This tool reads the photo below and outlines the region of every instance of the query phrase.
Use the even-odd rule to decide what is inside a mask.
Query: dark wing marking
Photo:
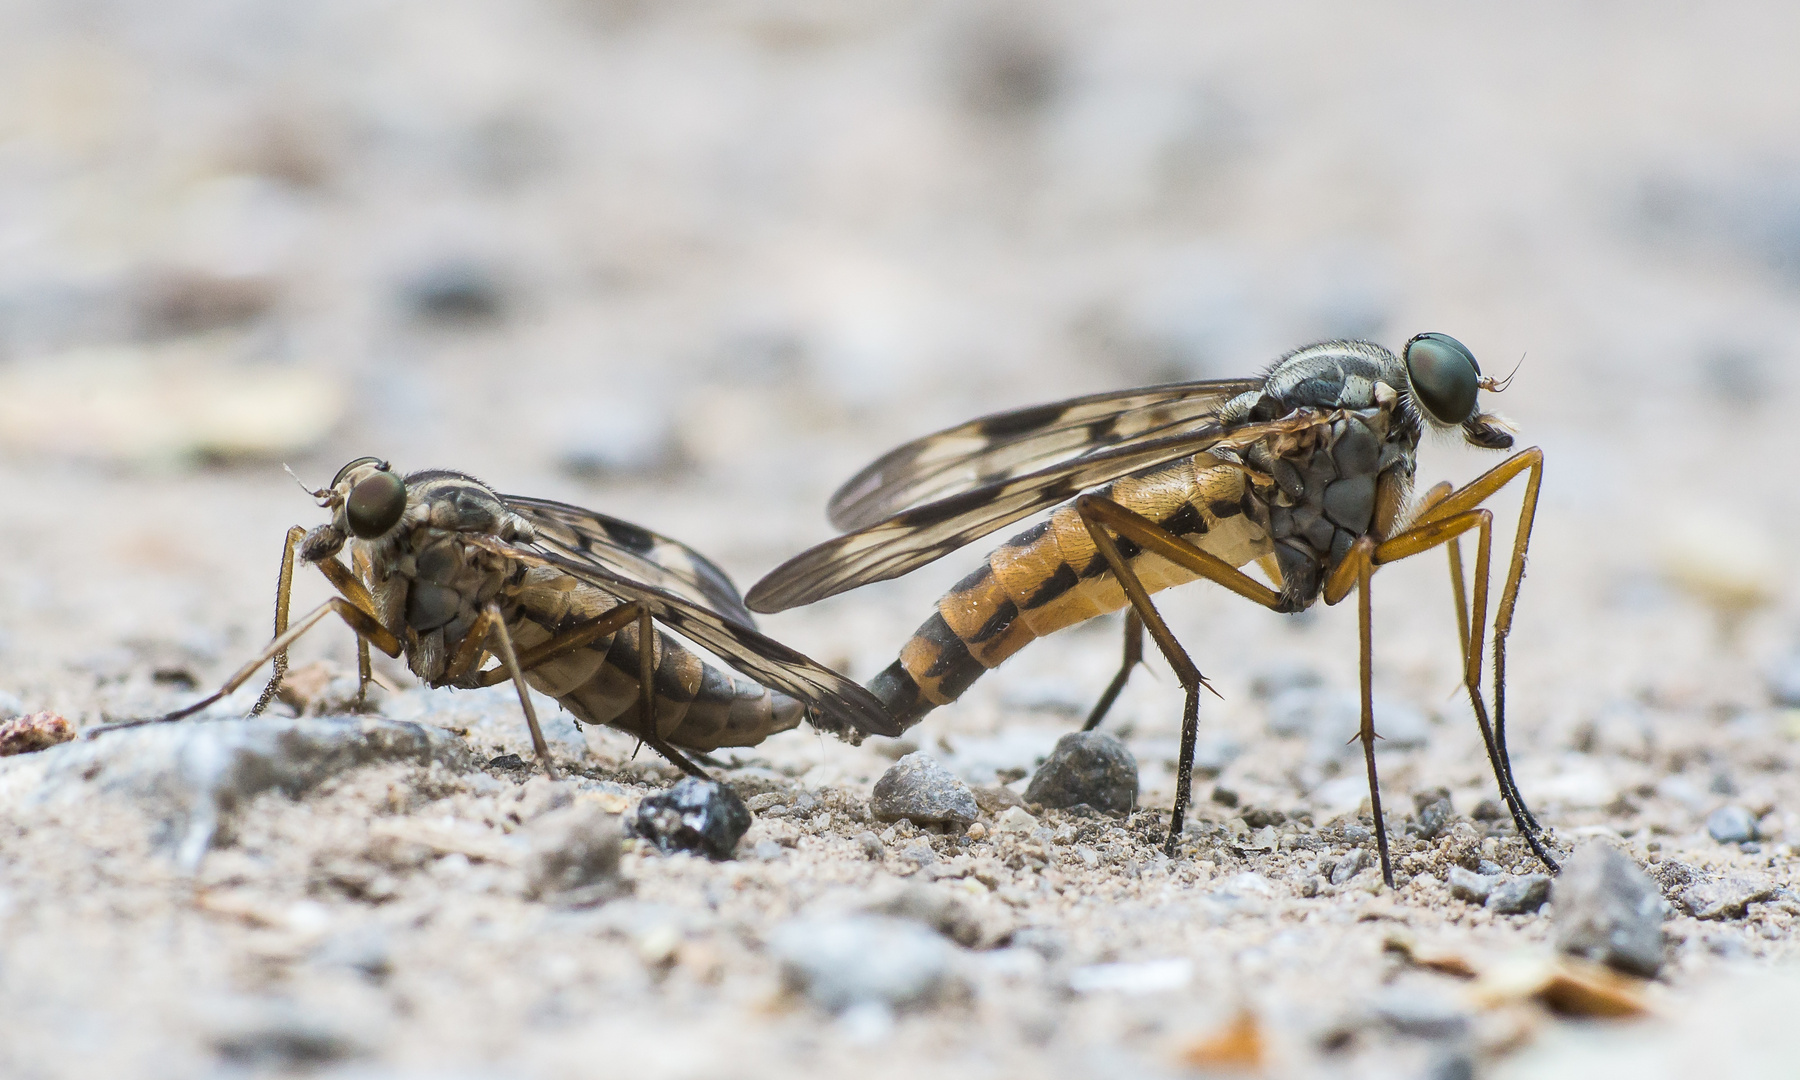
[[[1313,417],[1297,414],[1284,420],[1229,426],[1211,422],[1195,429],[1079,457],[1027,475],[952,495],[902,512],[880,523],[820,544],[783,564],[752,587],[746,600],[753,611],[773,612],[807,604],[861,585],[900,576],[1038,510],[1067,500],[1085,490],[1125,475],[1214,448],[1246,445],[1262,437],[1311,422]]]
[[[827,508],[832,526],[844,531],[868,527],[910,506],[1044,470],[1052,464],[1143,439],[1172,434],[1203,421],[1230,398],[1262,387],[1261,379],[1236,379],[1172,384],[1091,395],[989,415],[904,444],[867,466],[834,494]]]
[[[535,525],[540,547],[579,563],[595,564],[612,574],[668,591],[752,628],[756,625],[735,585],[723,570],[688,546],[624,520],[565,503],[528,497],[503,495],[508,507]]]
[[[511,545],[490,537],[469,536],[465,539],[507,557],[532,565],[552,566],[623,600],[644,603],[660,626],[696,643],[762,685],[780,691],[808,705],[816,726],[842,735],[853,732],[889,736],[901,735],[901,729],[873,695],[850,679],[739,622],[677,594],[623,577],[596,563],[574,559],[550,549],[534,549]]]

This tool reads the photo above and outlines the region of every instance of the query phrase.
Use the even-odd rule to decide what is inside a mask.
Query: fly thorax
[[[1410,474],[1413,437],[1405,425],[1395,426],[1392,390],[1367,409],[1334,411],[1299,429],[1252,446],[1245,460],[1270,478],[1256,491],[1268,516],[1268,530],[1283,577],[1284,606],[1294,611],[1315,600],[1326,574],[1342,560],[1356,540],[1370,532],[1381,474],[1387,469],[1404,467]]]

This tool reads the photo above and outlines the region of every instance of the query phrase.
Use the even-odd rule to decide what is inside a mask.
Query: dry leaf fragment
[[[1184,1064],[1198,1068],[1260,1071],[1266,1060],[1265,1042],[1255,1015],[1247,1010],[1240,1010],[1229,1024],[1217,1032],[1189,1043],[1180,1053],[1179,1060]]]
[[[1595,964],[1566,957],[1527,956],[1509,960],[1486,971],[1472,990],[1477,1003],[1490,1008],[1531,998],[1564,1015],[1588,1017],[1622,1017],[1642,1015],[1649,1010],[1643,995],[1644,981]]]

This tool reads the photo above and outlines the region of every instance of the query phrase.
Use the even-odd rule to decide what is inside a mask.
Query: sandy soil
[[[172,707],[218,681],[265,640],[282,531],[317,514],[279,465],[316,484],[358,454],[471,470],[502,488],[585,503],[684,538],[748,582],[826,532],[820,509],[833,486],[892,443],[980,412],[1134,382],[1250,373],[1289,347],[1324,336],[1455,333],[1494,371],[1526,363],[1499,406],[1550,461],[1511,662],[1518,781],[1563,849],[1599,837],[1646,864],[1793,887],[1800,714],[1775,688],[1800,665],[1800,586],[1788,558],[1800,508],[1782,474],[1800,331],[1795,272],[1800,179],[1791,9],[1521,5],[1485,19],[1423,5],[1242,11],[1174,6],[543,3],[281,7],[7,5],[0,53],[0,713],[53,710],[83,725]],[[1333,697],[1355,687],[1354,612],[1274,616],[1204,586],[1169,594],[1163,608],[1222,696],[1203,705],[1204,777],[1182,857],[1159,857],[1181,701],[1160,660],[1134,678],[1109,724],[1139,759],[1143,810],[1124,821],[1044,811],[1036,832],[939,835],[865,819],[870,785],[902,750],[921,747],[978,786],[1030,769],[1106,685],[1118,653],[1110,620],[1035,645],[895,745],[846,746],[800,730],[741,753],[726,780],[766,800],[733,863],[625,850],[630,895],[583,911],[529,898],[523,866],[550,809],[568,799],[621,812],[674,777],[618,735],[557,722],[557,752],[578,775],[557,789],[514,771],[377,764],[300,795],[259,794],[192,875],[171,855],[154,805],[62,779],[55,799],[15,779],[0,856],[2,1071],[15,1076],[183,1076],[308,1069],[349,1076],[1174,1073],[1246,1011],[1263,1031],[1271,1076],[1574,1075],[1600,1058],[1666,1076],[1696,1063],[1748,1076],[1789,1054],[1795,896],[1777,891],[1736,918],[1700,920],[1674,906],[1649,1021],[1580,1022],[1406,963],[1392,941],[1455,953],[1481,969],[1548,954],[1550,915],[1498,916],[1450,897],[1441,877],[1459,857],[1530,870],[1515,838],[1468,817],[1492,791],[1457,669],[1442,561],[1384,569],[1375,595],[1377,697],[1408,743],[1381,749],[1383,787],[1399,826],[1418,792],[1448,788],[1461,830],[1398,855],[1401,888],[1319,874],[1353,847],[1363,789]],[[832,1016],[783,989],[770,941],[788,921],[865,908],[945,909],[966,922],[947,1001],[892,1016]],[[877,672],[977,551],[765,623],[770,633],[861,678]],[[479,761],[530,747],[505,692],[423,692],[388,664],[384,715],[464,732]],[[1421,479],[1468,479],[1494,458],[1441,442],[1421,450]],[[1274,686],[1317,675],[1311,731],[1283,736]],[[1765,835],[1750,848],[1713,841],[1705,818],[1726,804],[1748,809]],[[348,635],[326,630],[296,660],[350,664]],[[1266,849],[1241,816],[1256,807],[1285,814]]]

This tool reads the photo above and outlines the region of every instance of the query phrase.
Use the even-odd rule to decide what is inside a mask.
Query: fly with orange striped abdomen
[[[1050,506],[1049,518],[1010,539],[948,593],[890,666],[867,684],[902,729],[957,698],[974,680],[1034,639],[1104,613],[1128,607],[1124,664],[1087,721],[1098,725],[1141,656],[1146,628],[1183,685],[1185,701],[1176,794],[1165,850],[1173,857],[1187,810],[1203,676],[1156,611],[1149,593],[1202,577],[1275,611],[1291,612],[1358,593],[1362,711],[1360,730],[1384,880],[1393,883],[1375,764],[1371,685],[1370,579],[1377,567],[1444,545],[1450,553],[1464,681],[1499,787],[1521,835],[1549,868],[1557,868],[1513,779],[1505,738],[1505,647],[1524,567],[1542,473],[1542,451],[1524,449],[1460,490],[1443,483],[1411,499],[1418,446],[1426,429],[1456,430],[1474,447],[1505,450],[1514,442],[1503,421],[1479,408],[1479,390],[1501,391],[1505,384],[1482,374],[1470,350],[1445,334],[1412,337],[1399,355],[1368,341],[1331,341],[1294,350],[1257,378],[1173,384],[1094,395],[985,417],[900,446],[861,471],[833,495],[829,519],[847,533],[804,552],[766,576],[747,595],[751,610],[772,613],[905,573]],[[1481,689],[1493,516],[1482,504],[1520,473],[1529,474],[1509,568],[1493,625],[1493,722]],[[1477,542],[1472,597],[1466,593],[1459,538],[1473,531]],[[1273,588],[1238,569],[1254,560],[1276,584]]]

